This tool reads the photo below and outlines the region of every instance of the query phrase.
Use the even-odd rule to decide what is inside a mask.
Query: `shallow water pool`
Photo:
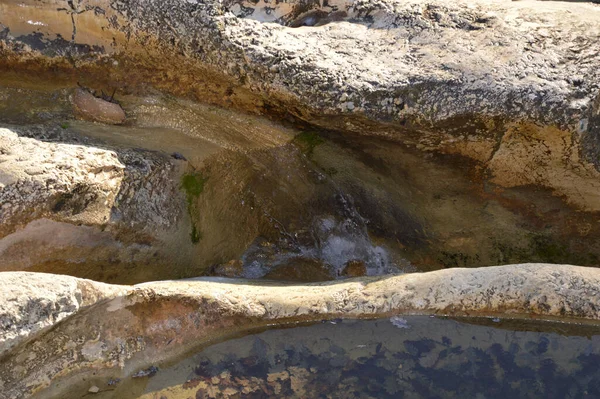
[[[103,387],[96,397],[135,398],[343,398],[569,398],[600,397],[600,328],[549,323],[528,324],[491,320],[480,323],[421,316],[406,316],[375,320],[336,320],[305,326],[265,331],[206,347],[182,359],[173,359],[170,365],[156,365],[149,376],[120,381]]]

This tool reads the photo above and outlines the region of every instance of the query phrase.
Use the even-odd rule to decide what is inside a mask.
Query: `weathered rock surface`
[[[0,357],[15,346],[42,333],[57,324],[62,320],[74,315],[88,306],[97,304],[103,300],[125,292],[125,287],[104,284],[89,280],[75,279],[71,277],[58,275],[46,276],[46,278],[31,278],[32,274],[8,273],[2,275],[2,288],[0,292],[0,324],[2,332],[0,336]]]
[[[191,94],[205,101],[261,112],[286,114],[319,126],[393,138],[426,150],[463,155],[477,160],[498,185],[542,185],[583,209],[598,211],[600,125],[598,102],[599,57],[595,49],[600,37],[600,8],[594,4],[521,1],[480,0],[467,2],[436,0],[335,1],[326,3],[295,1],[275,4],[232,1],[128,1],[90,0],[79,2],[72,11],[60,8],[55,1],[1,5],[3,69],[18,65],[23,72],[49,69],[67,72],[74,78],[135,92],[146,83],[180,94]],[[21,16],[25,9],[33,19],[29,26]],[[517,150],[507,157],[505,150],[516,146]],[[65,51],[73,62],[64,60]]]
[[[540,186],[549,188],[569,204],[596,217],[600,207],[600,54],[600,7],[590,4],[495,0],[458,1],[440,0],[400,0],[264,3],[206,0],[84,0],[76,2],[26,0],[0,3],[0,68],[2,80],[17,86],[41,80],[63,88],[80,82],[87,87],[117,89],[123,94],[140,94],[152,87],[224,106],[283,117],[295,123],[392,139],[425,151],[471,158],[476,173],[498,188]],[[2,273],[0,305],[0,397],[19,398],[43,390],[60,396],[61,388],[53,383],[95,373],[100,379],[108,369],[128,375],[196,345],[253,327],[334,317],[362,317],[409,313],[559,318],[598,322],[600,271],[563,265],[516,265],[469,270],[464,269],[302,286],[229,280],[160,282],[127,287],[107,286],[66,277],[20,273]],[[177,228],[186,214],[184,197],[179,191],[180,164],[162,154],[40,142],[0,130],[0,270],[28,269],[34,257],[44,261],[29,270],[50,270],[109,280],[118,274],[120,281],[143,281],[157,276],[155,268],[172,263],[177,271],[193,260],[188,228]],[[237,248],[221,248],[233,234],[226,230],[198,244],[217,249],[225,263],[255,239],[261,222],[269,221],[268,230],[278,230],[268,209],[282,206],[282,201],[239,212],[255,230],[241,231],[231,222]],[[221,222],[221,215],[235,217],[228,202],[221,202],[222,212],[203,213],[194,208],[230,187],[214,184],[203,198],[188,197],[188,215],[211,227]],[[470,238],[452,234],[447,241],[459,248],[448,256],[453,261],[466,257],[458,249]],[[230,196],[238,209],[255,206],[244,197]],[[121,114],[95,119],[104,122],[122,121]],[[242,156],[238,169],[256,165]],[[552,253],[565,251],[551,244],[542,247]],[[231,148],[244,151],[251,139]],[[194,130],[195,126],[174,121],[180,128]],[[594,228],[577,226],[583,237]],[[135,271],[124,272],[123,265],[139,265]],[[199,232],[193,224],[192,241],[199,240]],[[273,139],[273,147],[286,141]]]
[[[124,166],[119,160],[116,153],[100,149],[64,144],[46,143],[29,138],[20,137],[15,133],[7,129],[0,129],[0,162],[3,166],[0,170],[0,201],[2,208],[0,215],[0,232],[2,236],[12,233],[16,226],[26,224],[32,220],[53,214],[55,220],[92,225],[101,225],[107,223],[124,175]]]
[[[0,348],[4,351],[0,364],[0,386],[5,398],[21,398],[38,391],[43,397],[58,396],[70,380],[77,381],[94,373],[96,379],[130,375],[195,346],[255,327],[299,321],[315,321],[331,318],[385,317],[397,314],[431,314],[465,316],[491,316],[600,322],[600,270],[566,265],[525,264],[474,269],[452,269],[433,272],[348,280],[344,282],[289,286],[266,281],[260,283],[242,280],[200,279],[146,283],[130,287],[109,286],[69,277],[21,272],[0,274],[1,314]],[[54,384],[49,391],[40,391],[50,385]]]
[[[508,244],[501,240],[485,249],[488,254],[479,258],[480,248],[461,226],[441,236],[443,255],[423,260],[423,264],[476,265],[528,261],[556,261],[544,255],[560,253],[558,262],[597,265],[594,225],[581,223],[583,212],[595,221],[600,207],[598,88],[598,55],[593,49],[600,36],[599,6],[550,2],[483,0],[456,3],[444,0],[293,2],[278,3],[227,1],[134,1],[86,0],[65,8],[60,0],[0,3],[0,68],[7,86],[31,85],[37,75],[62,90],[57,96],[62,102],[76,84],[124,97],[158,89],[233,108],[284,117],[295,123],[335,129],[352,138],[349,132],[383,136],[431,153],[452,154],[453,163],[469,164],[468,177],[481,183],[483,195],[496,199],[496,193],[512,189],[549,188],[570,207],[541,212],[509,196],[498,200],[523,213],[535,213],[534,239],[514,235],[526,248],[522,257],[503,257]],[[281,203],[233,212],[250,202],[236,191],[223,202],[228,185],[211,186],[196,207],[207,209],[206,197],[219,204],[213,212],[197,212],[196,241],[204,229],[213,229],[195,247],[210,265],[233,260],[272,224]],[[205,134],[204,125],[224,123],[207,118],[188,120],[188,109],[173,109],[150,101],[130,114],[132,124],[148,125],[168,114],[171,118],[168,125],[192,135]],[[210,135],[211,142],[246,154],[259,140],[273,148],[285,145],[287,139],[274,130],[248,129],[248,135],[228,133],[232,124]],[[150,188],[142,198],[163,200],[141,208],[117,199],[119,215],[139,221],[157,216],[162,215],[170,197]],[[384,209],[409,228],[395,231],[421,236],[421,221],[390,206]],[[380,207],[367,216],[391,232],[391,217],[379,215]],[[138,259],[135,248],[125,254],[99,254],[96,259]],[[226,179],[229,184],[245,184],[246,179],[233,180],[226,169],[215,174],[212,181]],[[562,216],[549,222],[549,213],[573,212],[577,221],[572,223]],[[568,236],[569,245],[544,245],[558,234]],[[245,224],[257,227],[239,232],[238,217],[247,217]],[[581,260],[566,259],[563,254],[582,253]],[[231,228],[214,229],[217,223],[224,227],[225,211]],[[149,239],[154,233],[150,227],[140,235]],[[365,200],[363,212],[375,209]],[[123,171],[140,170],[129,163]],[[530,247],[543,256],[530,257]],[[95,243],[105,239],[104,235],[95,235]],[[129,230],[144,229],[141,222]],[[351,194],[361,194],[362,186]],[[146,242],[138,235],[137,244]]]
[[[17,128],[21,135],[7,129],[0,129],[0,270],[23,270],[59,272],[112,282],[118,277],[120,281],[140,282],[168,273],[161,278],[169,278],[169,271],[161,266],[169,259],[188,267],[190,261],[182,248],[192,244],[185,238],[189,229],[182,220],[185,204],[179,185],[179,177],[183,172],[184,164],[164,154],[128,149],[109,150],[87,145],[63,144],[42,141],[26,136],[51,135],[48,129]]]

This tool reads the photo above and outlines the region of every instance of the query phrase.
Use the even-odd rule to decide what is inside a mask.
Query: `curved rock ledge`
[[[96,379],[117,373],[123,377],[199,346],[254,328],[334,318],[373,318],[401,314],[430,314],[460,316],[491,316],[600,322],[600,270],[566,265],[522,264],[474,269],[452,269],[433,272],[348,280],[343,282],[300,285],[225,279],[200,279],[154,282],[131,286],[112,286],[64,276],[18,272],[0,274],[0,316],[2,331],[0,338],[0,390],[6,398],[22,398],[43,390],[45,397],[59,394],[69,382],[93,373]],[[50,286],[56,294],[46,295]],[[62,381],[62,388],[57,387],[56,381]]]

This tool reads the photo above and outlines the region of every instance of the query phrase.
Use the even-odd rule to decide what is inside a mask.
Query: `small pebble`
[[[133,378],[151,377],[153,376],[159,371],[158,367],[154,366],[152,366],[147,369],[139,371],[131,376]]]
[[[91,393],[98,393],[100,391],[99,387],[95,386],[93,386],[89,388],[88,392]]]
[[[117,384],[121,381],[119,378],[112,378],[108,381],[108,385],[111,386],[113,386]]]
[[[390,318],[390,321],[395,327],[405,329],[409,329],[410,327],[406,319],[403,318],[398,316],[394,316]]]
[[[187,160],[185,156],[182,154],[178,152],[173,152],[171,155],[171,157],[178,160],[182,160],[186,161]]]

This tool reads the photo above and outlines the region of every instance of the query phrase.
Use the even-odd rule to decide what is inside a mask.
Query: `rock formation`
[[[402,314],[534,318],[595,323],[599,320],[599,269],[557,264],[492,265],[515,259],[600,266],[600,53],[600,6],[595,4],[496,0],[291,0],[286,2],[229,0],[25,0],[0,2],[0,398],[60,397],[74,381],[91,376],[106,385],[109,375],[151,374],[155,363],[202,344],[260,327],[335,318],[374,318]],[[359,276],[345,281],[301,285],[215,278],[123,284],[197,276],[211,271],[225,275],[300,281]],[[448,270],[379,277],[363,276],[391,271],[427,271],[444,267]],[[490,266],[464,270],[458,266]]]
[[[421,1],[337,1],[321,7],[319,2],[292,1],[278,4],[204,1],[111,2],[106,0],[81,1],[68,8],[57,7],[60,2],[46,0],[33,8],[26,2],[17,7],[11,3],[2,5],[2,68],[16,68],[33,73],[50,68],[67,80],[74,78],[98,86],[136,92],[148,84],[179,94],[191,95],[205,101],[262,113],[285,115],[328,128],[387,137],[414,145],[427,151],[460,154],[479,161],[497,184],[508,186],[533,184],[548,187],[583,209],[598,210],[598,152],[597,55],[594,49],[600,33],[598,7],[590,4],[539,3],[480,0],[473,2]],[[29,26],[19,18],[24,9],[34,18]],[[334,12],[339,20],[324,24],[316,23]],[[308,18],[302,25],[320,25],[292,27],[299,18]]]
[[[0,204],[0,271],[17,270],[53,271],[110,281],[116,273],[132,282],[143,280],[150,270],[128,269],[129,278],[122,273],[124,264],[158,268],[168,259],[177,259],[169,247],[171,240],[179,241],[177,237],[170,237],[181,223],[184,207],[183,196],[179,188],[179,177],[183,172],[181,163],[165,155],[135,150],[111,150],[81,145],[46,142],[22,136],[29,134],[35,136],[36,131],[19,129],[21,136],[9,129],[0,129]]]

